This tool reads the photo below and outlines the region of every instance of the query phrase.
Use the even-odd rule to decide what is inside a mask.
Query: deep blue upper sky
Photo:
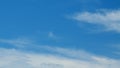
[[[98,55],[103,55],[116,58],[120,57],[112,52],[117,51],[116,49],[117,48],[113,46],[116,45],[120,44],[119,42],[120,38],[120,34],[115,32],[94,32],[89,31],[90,24],[87,24],[88,29],[83,27],[87,25],[76,23],[79,21],[76,21],[70,18],[74,13],[78,12],[82,12],[86,11],[91,12],[97,12],[95,11],[99,9],[103,9],[114,10],[119,9],[120,5],[120,1],[118,0],[92,0],[85,0],[87,1],[81,0],[1,0],[0,3],[0,38],[3,39],[13,39],[19,37],[25,37],[30,38],[36,40],[37,44],[47,45],[52,46],[56,46],[68,48],[82,49]],[[48,37],[49,32],[51,32],[59,38],[54,40],[49,38]],[[6,47],[5,45],[3,46],[1,44],[1,47]],[[82,27],[81,29],[81,25],[83,25]]]

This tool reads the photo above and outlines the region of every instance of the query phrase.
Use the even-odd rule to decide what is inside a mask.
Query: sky
[[[120,11],[120,1],[118,0],[1,0],[0,3],[0,68],[19,68],[17,67],[24,68],[118,68],[120,65]]]

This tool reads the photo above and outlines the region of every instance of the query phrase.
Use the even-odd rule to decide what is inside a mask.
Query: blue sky
[[[85,68],[89,68],[89,66],[88,62],[93,62],[90,66],[95,64],[93,60],[97,60],[95,63],[100,59],[104,60],[99,62],[101,62],[106,61],[107,63],[110,58],[111,60],[109,61],[115,61],[115,65],[114,62],[109,64],[111,64],[111,68],[118,68],[119,64],[120,54],[120,41],[119,43],[120,37],[120,8],[119,10],[120,5],[120,1],[118,0],[65,0],[58,0],[60,1],[54,0],[1,0],[0,3],[0,48],[1,54],[0,52],[0,57],[5,54],[6,55],[10,55],[15,57],[20,54],[23,58],[25,51],[25,56],[30,53],[29,57],[32,57],[31,61],[31,63],[33,63],[32,61],[37,62],[39,61],[33,61],[36,59],[32,59],[37,55],[40,59],[49,59],[47,60],[53,59],[56,57],[57,59],[54,65],[55,65],[60,62],[61,57],[68,58],[64,61],[67,62],[71,61],[76,67],[77,65],[76,61],[81,60],[80,61],[85,59],[88,60],[86,64],[88,67],[85,67],[81,65],[81,67]],[[4,60],[2,61],[6,61],[3,66],[1,62],[0,63],[0,67],[5,68],[11,67],[5,63],[9,61],[10,61],[11,65],[17,62],[22,65],[26,65],[25,63],[21,64],[21,63],[20,59],[17,59],[20,57],[16,57],[17,61],[13,61],[13,59],[9,58],[8,60]],[[91,59],[88,58],[92,56],[94,56],[97,58]],[[33,64],[33,68],[41,68],[38,66],[34,67],[35,65]],[[101,66],[98,62],[98,67],[95,68],[99,68]],[[103,67],[104,68],[107,64],[103,63]],[[29,64],[28,67],[24,67],[26,68],[30,68]],[[67,68],[66,64],[64,64],[66,67],[63,68]],[[4,65],[8,66],[9,67],[4,67]],[[13,55],[12,52],[16,52]],[[82,56],[80,56],[76,54],[80,54]],[[24,62],[29,62],[27,61],[21,61]],[[74,59],[75,61],[74,61],[70,59]],[[50,54],[48,57],[45,55],[49,55]],[[53,56],[51,59],[50,55],[51,56]],[[47,62],[47,61],[44,60],[44,62]],[[80,67],[78,64],[78,68]],[[43,62],[38,62],[41,63]]]

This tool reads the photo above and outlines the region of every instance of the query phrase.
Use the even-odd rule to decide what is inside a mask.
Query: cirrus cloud
[[[23,42],[23,40],[17,40],[17,44],[16,45],[16,40],[9,40],[1,39],[0,43],[1,42],[2,43],[13,44],[11,45],[16,46],[21,49],[20,50],[15,48],[8,48],[10,49],[4,48],[0,48],[0,68],[119,68],[120,66],[120,60],[118,59],[116,59],[105,57],[95,55],[83,50],[78,50],[66,48],[45,46],[36,46],[36,45],[32,43],[31,44],[29,40]],[[33,50],[28,50],[26,51],[20,47],[21,45],[26,46],[22,48],[32,48]],[[44,51],[42,52],[34,52],[36,51],[33,51],[37,49],[39,49],[39,51]],[[27,45],[26,43],[27,41]],[[29,45],[31,46],[28,46]]]
[[[120,33],[120,10],[103,10],[105,11],[92,12],[94,13],[90,12],[86,12],[78,13],[73,16],[73,20],[74,19],[80,22],[81,23],[85,22],[84,23],[94,24],[102,26],[102,28],[106,31],[114,31]]]
[[[0,68],[119,68],[120,64],[120,60],[113,59],[102,57],[95,56],[91,55],[93,57],[87,57],[85,58],[90,60],[81,59],[77,59],[65,57],[52,54],[48,54],[34,53],[24,52],[14,49],[9,49],[1,48],[0,51]],[[79,52],[78,54],[80,54]]]

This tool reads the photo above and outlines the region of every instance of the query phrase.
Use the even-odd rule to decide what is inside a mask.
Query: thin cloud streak
[[[32,44],[33,41],[23,38],[19,38],[15,39],[0,39],[0,43],[4,43],[9,45],[9,44],[16,47],[23,48],[27,46],[25,45],[29,45]]]

